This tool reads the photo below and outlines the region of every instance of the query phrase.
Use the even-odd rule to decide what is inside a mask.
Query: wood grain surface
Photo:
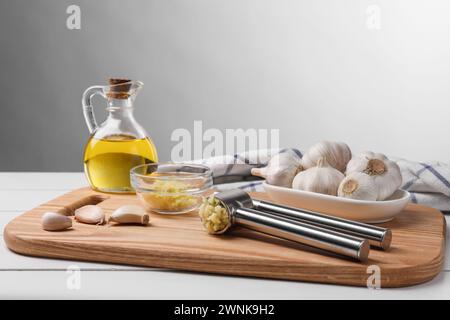
[[[381,225],[392,228],[393,236],[391,249],[387,252],[372,249],[367,262],[363,263],[345,259],[294,243],[237,227],[225,235],[213,236],[205,232],[196,213],[174,216],[151,215],[151,224],[147,226],[88,225],[74,221],[72,229],[58,232],[42,231],[40,222],[42,214],[48,211],[56,211],[70,216],[75,209],[86,204],[95,204],[103,208],[108,215],[119,206],[126,204],[139,204],[135,195],[118,195],[98,193],[88,188],[82,188],[63,195],[17,217],[6,226],[4,233],[5,242],[12,251],[27,255],[44,257],[124,264],[233,275],[362,286],[366,286],[372,269],[367,267],[375,265],[381,269],[381,287],[401,287],[427,282],[440,272],[444,259],[445,231],[445,219],[438,210],[410,203],[405,210],[392,221]],[[254,198],[267,199],[264,193],[253,193]]]

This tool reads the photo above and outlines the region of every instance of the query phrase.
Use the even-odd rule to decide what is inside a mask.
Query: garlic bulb
[[[347,164],[347,175],[356,172],[362,172],[367,174],[373,178],[378,190],[378,195],[377,200],[384,200],[391,196],[402,184],[402,178],[399,166],[395,162],[390,160],[383,154],[366,151],[355,157]]]
[[[46,212],[42,217],[41,221],[42,227],[44,230],[49,231],[58,231],[67,229],[71,227],[72,227],[72,221],[69,217],[62,214],[57,213],[53,212]]]
[[[111,215],[108,222],[115,222],[121,224],[138,224],[147,225],[150,219],[148,214],[141,206],[133,205],[124,205],[115,210]]]
[[[101,207],[94,205],[86,205],[75,210],[74,215],[75,213],[75,220],[76,220],[83,223],[90,224],[95,224],[99,225],[104,224],[105,220],[105,215]]]
[[[251,175],[257,176],[265,178],[267,183],[272,185],[286,187],[291,187],[293,180],[295,176],[302,168],[300,164],[300,159],[292,154],[286,153],[280,153],[273,156],[268,163],[267,167],[259,168],[255,168],[251,169]]]
[[[338,196],[352,199],[363,200],[368,200],[373,201],[377,200],[378,196],[378,189],[375,183],[373,178],[365,173],[357,172],[353,172],[345,177],[340,184],[338,190]]]
[[[292,188],[301,190],[308,191],[336,196],[338,188],[340,183],[345,177],[343,173],[334,168],[330,166],[324,157],[319,159],[316,167],[310,168],[297,174],[294,179],[292,184]]]
[[[330,166],[344,173],[346,168],[347,163],[349,162],[352,156],[351,151],[347,144],[340,142],[322,141],[310,147],[306,153],[302,158],[301,163],[304,169],[307,169],[315,166],[320,158],[324,157]]]

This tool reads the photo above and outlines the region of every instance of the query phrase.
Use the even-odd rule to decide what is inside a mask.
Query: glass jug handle
[[[91,134],[97,129],[98,125],[95,118],[94,111],[93,113],[92,98],[96,95],[100,95],[106,99],[106,96],[104,92],[104,87],[102,86],[93,86],[86,89],[87,90],[83,93],[82,100],[83,112],[85,119],[86,123]]]

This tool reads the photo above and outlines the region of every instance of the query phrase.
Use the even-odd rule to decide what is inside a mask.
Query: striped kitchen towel
[[[418,162],[402,159],[395,159],[401,170],[403,182],[402,188],[409,191],[411,194],[411,202],[427,205],[438,209],[442,211],[450,211],[450,166],[446,164],[437,161],[429,162]]]
[[[442,211],[450,211],[450,166],[440,162],[418,162],[397,158],[390,158],[396,161],[401,170],[403,181],[402,189],[408,190],[411,194],[411,202],[422,204],[436,208]],[[196,163],[200,163],[209,166],[213,172],[214,183],[219,191],[234,188],[239,188],[248,191],[263,191],[262,182],[260,178],[252,176],[250,172],[252,168],[265,166],[271,157],[276,154],[286,152],[301,158],[303,153],[300,150],[292,148],[284,149],[266,149],[250,151],[232,155],[215,157],[194,161]]]

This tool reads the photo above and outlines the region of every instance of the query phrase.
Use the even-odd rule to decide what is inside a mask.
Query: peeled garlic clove
[[[147,225],[150,219],[148,214],[141,206],[133,205],[124,205],[115,210],[112,214],[109,219],[110,222],[115,222],[121,224],[131,224],[131,223]]]
[[[293,179],[298,172],[302,170],[299,158],[288,153],[279,153],[272,157],[268,163],[266,167],[260,168],[255,168],[251,169],[251,175],[257,176],[265,178],[267,183],[273,185],[285,187],[291,187]]]
[[[396,162],[390,160],[383,154],[367,151],[351,159],[347,166],[347,175],[356,172],[362,172],[367,174],[372,177],[378,189],[378,196],[377,200],[384,200],[391,196],[402,184],[402,178],[400,169]]]
[[[294,179],[292,184],[292,188],[295,189],[319,193],[325,194],[332,195],[336,196],[339,185],[345,177],[342,173],[328,164],[325,158],[322,157],[318,162],[318,166],[310,168],[297,174]]]
[[[94,205],[86,205],[75,210],[74,215],[75,213],[75,220],[76,220],[83,223],[90,224],[95,224],[99,225],[104,224],[105,220],[105,215],[101,207]]]
[[[364,173],[358,172],[353,172],[344,178],[340,184],[338,190],[338,196],[351,199],[364,200],[373,201],[377,200],[378,196],[378,189],[372,177]]]
[[[301,163],[304,169],[308,169],[316,165],[320,158],[325,158],[329,165],[334,168],[342,172],[345,172],[346,166],[350,160],[352,156],[351,151],[347,144],[340,142],[322,141],[317,143],[308,149],[308,150],[302,158]]]
[[[62,214],[57,213],[53,212],[48,212],[44,213],[41,219],[42,228],[47,231],[58,231],[67,229],[71,227],[72,227],[72,221],[69,217]]]

